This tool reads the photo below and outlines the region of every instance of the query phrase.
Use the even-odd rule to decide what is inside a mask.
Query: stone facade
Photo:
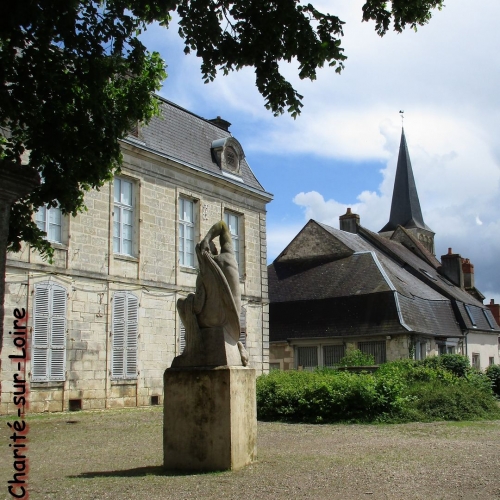
[[[132,184],[132,255],[116,254],[113,245],[113,226],[116,221],[114,198],[115,181],[87,194],[85,200],[88,210],[73,218],[62,217],[62,243],[55,244],[54,262],[50,264],[25,246],[19,254],[8,254],[5,307],[5,337],[2,352],[2,377],[0,413],[7,414],[18,410],[13,403],[13,377],[18,368],[8,356],[17,352],[8,333],[12,328],[14,310],[24,308],[28,313],[28,346],[33,354],[34,303],[38,287],[58,286],[65,294],[65,322],[64,341],[60,348],[64,351],[64,368],[56,379],[38,381],[33,372],[33,362],[30,358],[23,366],[28,391],[29,411],[34,412],[67,410],[71,408],[98,409],[163,404],[163,373],[181,349],[181,324],[176,308],[176,300],[195,290],[196,266],[182,266],[179,262],[179,198],[184,197],[194,203],[194,242],[199,241],[213,224],[224,217],[226,211],[237,214],[241,222],[240,241],[242,269],[241,276],[242,305],[246,313],[246,343],[251,365],[258,374],[268,371],[269,353],[266,252],[266,204],[273,198],[268,193],[199,166],[173,160],[136,141],[126,139],[122,145],[124,164],[118,177]],[[137,307],[136,333],[125,356],[133,372],[117,377],[114,361],[118,328],[113,322],[114,303],[119,293]],[[164,101],[162,105],[167,111],[173,108],[181,125],[193,127],[220,133],[212,124]],[[210,141],[205,148],[210,159]]]

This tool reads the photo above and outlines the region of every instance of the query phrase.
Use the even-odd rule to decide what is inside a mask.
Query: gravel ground
[[[165,474],[162,469],[162,413],[160,408],[115,411],[63,413],[29,417],[29,457],[30,467],[28,485],[31,499],[80,500],[121,499],[125,500],[176,499],[343,499],[500,499],[500,421],[489,422],[386,425],[318,425],[258,423],[258,462],[240,471],[203,474],[179,475]],[[3,449],[0,455],[0,498],[10,499],[6,484],[13,474],[12,455],[8,437],[11,433],[6,423],[12,420],[2,417],[0,421],[0,437]]]

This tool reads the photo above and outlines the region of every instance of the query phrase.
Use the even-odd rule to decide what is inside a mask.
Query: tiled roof
[[[287,302],[270,304],[270,340],[275,341],[302,338],[313,338],[362,335],[389,335],[407,333],[407,331],[399,322],[396,304],[392,292],[381,293],[358,296],[342,297],[311,301]]]
[[[211,150],[212,142],[216,140],[231,137],[231,133],[210,122],[164,99],[159,97],[160,101],[161,116],[154,117],[147,126],[140,127],[140,141],[130,141],[134,144],[141,142],[149,149],[185,164],[196,167],[215,174],[222,175],[221,169],[213,160]],[[244,185],[265,193],[264,189],[255,176],[247,162],[244,158],[241,162],[241,177]]]
[[[360,227],[358,234],[342,231],[311,220],[280,256],[268,268],[270,308],[270,340],[283,340],[287,338],[318,337],[335,335],[394,334],[411,331],[417,333],[449,337],[461,337],[463,329],[474,329],[463,303],[467,304],[475,319],[476,329],[492,331],[483,312],[487,308],[466,292],[439,275],[436,264],[437,260],[425,255],[423,259],[397,241],[393,241]],[[320,258],[310,259],[302,252],[305,244],[314,249],[314,240],[319,238],[330,243],[318,245]],[[332,256],[324,254],[326,248],[331,248]],[[375,313],[380,307],[385,307],[388,311]],[[334,245],[332,237],[342,244]],[[334,255],[337,248],[340,255]]]

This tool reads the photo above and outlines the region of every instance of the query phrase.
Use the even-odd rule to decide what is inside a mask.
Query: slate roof
[[[154,117],[147,126],[140,127],[140,138],[126,137],[124,141],[139,147],[143,147],[186,165],[201,169],[210,173],[223,177],[221,169],[213,159],[211,151],[212,141],[233,136],[227,131],[206,119],[196,115],[165,99],[157,96],[160,101],[161,116]],[[264,194],[268,194],[259,182],[245,159],[240,162],[242,183],[224,176],[225,180],[260,191]]]
[[[268,268],[270,308],[270,340],[351,335],[388,335],[412,332],[447,337],[462,337],[464,329],[492,331],[484,312],[487,308],[464,290],[460,289],[438,273],[439,261],[429,254],[423,259],[399,242],[384,238],[360,226],[357,234],[338,230],[311,220],[272,264]],[[316,260],[303,257],[303,248],[308,239],[319,240]],[[467,314],[467,307],[473,317],[475,327]],[[308,241],[310,248],[315,251],[314,241]],[[422,255],[423,246],[419,246],[417,254]],[[409,243],[419,242],[414,237]],[[328,247],[333,254],[328,256]]]
[[[432,231],[424,222],[417,191],[405,136],[403,128],[401,138],[395,181],[389,222],[379,232],[391,231],[396,229],[400,225],[406,228],[420,228]]]

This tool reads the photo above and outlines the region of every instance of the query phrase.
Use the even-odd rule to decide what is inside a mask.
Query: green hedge
[[[463,367],[463,359],[453,359],[449,358],[441,362],[404,360],[383,364],[375,374],[349,372],[325,369],[312,372],[304,371],[273,371],[268,375],[261,375],[257,381],[257,402],[258,418],[262,420],[317,423],[348,422],[388,422],[479,419],[484,418],[500,418],[500,411],[493,396],[490,379],[485,375]]]
[[[486,370],[486,375],[490,381],[492,386],[493,392],[494,392],[496,396],[500,397],[500,365],[490,365]]]

